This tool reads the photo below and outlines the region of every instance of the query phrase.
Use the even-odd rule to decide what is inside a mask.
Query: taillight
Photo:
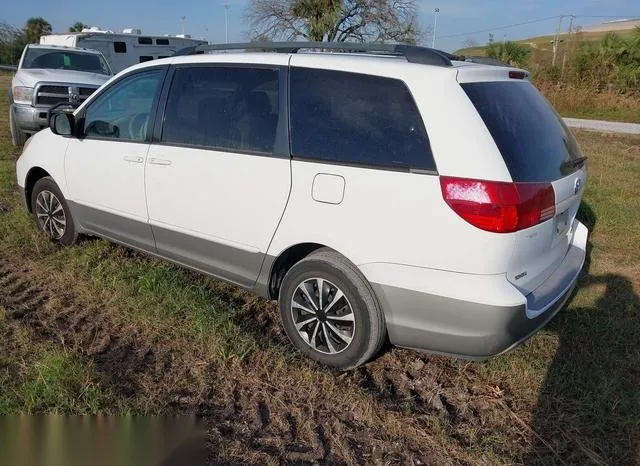
[[[551,183],[520,183],[488,181],[441,176],[440,181],[443,198],[447,203],[458,215],[471,224],[483,230],[499,233],[507,233],[522,230],[533,226],[552,218],[555,214],[555,194]]]

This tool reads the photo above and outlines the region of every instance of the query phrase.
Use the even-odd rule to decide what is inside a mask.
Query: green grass
[[[531,50],[537,50],[544,53],[552,54],[552,47],[553,35],[545,35],[513,41],[528,46]],[[583,32],[578,34],[574,34],[570,40],[576,41],[594,43],[600,42],[607,32]],[[486,56],[486,46],[479,45],[460,49],[455,52],[455,54],[470,56]],[[631,36],[633,29],[627,30],[611,31],[622,38],[627,38]],[[567,33],[560,34],[560,40],[566,41],[568,37]]]
[[[114,405],[114,401],[91,362],[50,343],[34,342],[29,332],[10,322],[5,310],[0,307],[0,388],[0,416],[16,412],[31,413],[55,413],[75,415],[86,414],[93,414],[110,409]]]

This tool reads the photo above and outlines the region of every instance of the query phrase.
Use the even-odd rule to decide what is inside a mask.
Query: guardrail
[[[16,71],[17,67],[16,65],[4,65],[0,64],[0,70],[9,71]]]

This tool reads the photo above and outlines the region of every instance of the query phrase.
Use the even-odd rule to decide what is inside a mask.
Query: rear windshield
[[[482,82],[461,84],[464,90],[475,106],[495,141],[502,155],[514,182],[547,182],[559,179],[577,170],[576,166],[567,162],[580,158],[582,154],[574,137],[558,115],[532,84],[526,81],[510,82]]]
[[[22,64],[22,68],[29,69],[58,69],[96,73],[107,75],[111,75],[111,71],[108,65],[101,55],[85,53],[67,50],[60,50],[41,48],[28,48]]]

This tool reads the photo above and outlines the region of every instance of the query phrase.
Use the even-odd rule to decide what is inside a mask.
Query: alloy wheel
[[[66,228],[66,217],[63,206],[55,194],[47,190],[40,191],[36,198],[36,215],[39,226],[43,231],[54,239],[59,239],[65,234]]]
[[[340,353],[347,349],[354,338],[356,321],[352,307],[344,293],[334,284],[327,280],[320,278],[311,278],[305,280],[296,287],[291,300],[291,312],[296,330],[305,343],[317,351],[327,354],[335,354]]]

